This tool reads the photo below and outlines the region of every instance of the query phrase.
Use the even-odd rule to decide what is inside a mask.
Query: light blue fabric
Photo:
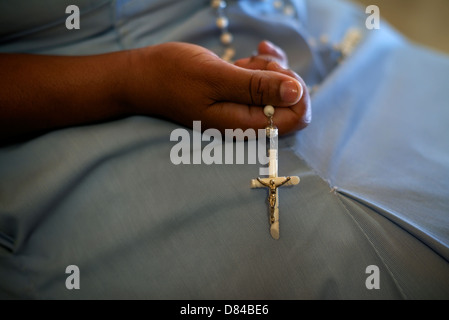
[[[327,78],[314,98],[314,114],[316,121],[298,137],[296,150],[328,180],[331,186],[336,187],[342,192],[372,206],[425,242],[445,258],[449,260],[449,142],[446,138],[449,122],[448,83],[449,57],[412,45],[388,29],[384,28],[374,32],[365,32],[364,41],[345,63]]]
[[[281,240],[275,241],[269,236],[266,190],[251,190],[248,183],[259,174],[259,165],[173,165],[170,161],[170,133],[179,126],[165,121],[137,116],[113,122],[58,130],[20,144],[0,149],[0,298],[72,299],[85,298],[213,299],[449,299],[449,151],[447,139],[449,127],[448,90],[449,58],[413,45],[383,23],[380,30],[369,31],[364,28],[366,16],[362,10],[342,1],[294,1],[299,14],[293,19],[285,19],[267,3],[248,1],[230,2],[228,10],[239,58],[251,55],[260,39],[268,39],[286,49],[292,68],[304,77],[310,85],[319,85],[312,97],[313,122],[306,130],[280,140],[279,174],[301,176],[300,185],[280,190]],[[54,31],[35,29],[41,21],[22,30],[10,29],[9,36],[0,35],[0,51],[63,54],[88,54],[132,48],[173,40],[194,42],[221,53],[213,14],[208,1],[161,1],[78,2],[88,18],[81,38],[51,21],[64,22],[64,15],[45,16]],[[362,43],[340,64],[330,46],[310,41],[326,34],[331,44],[340,42],[350,27],[357,27],[362,33]],[[66,290],[65,267],[76,264],[81,270],[81,290]],[[380,268],[380,289],[367,290],[365,268],[374,264]]]

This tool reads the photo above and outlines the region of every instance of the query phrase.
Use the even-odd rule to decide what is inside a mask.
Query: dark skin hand
[[[252,57],[241,59],[235,62],[235,65],[245,68],[255,70],[271,70],[285,74],[297,80],[301,85],[303,90],[301,98],[297,103],[286,108],[277,108],[273,119],[279,129],[281,135],[287,134],[299,130],[303,129],[311,122],[312,114],[309,94],[305,83],[301,77],[291,70],[288,70],[288,59],[286,54],[282,49],[267,41],[262,41],[258,47],[258,54]]]
[[[99,55],[74,57],[19,54],[0,54],[0,136],[3,143],[22,136],[70,126],[86,124],[139,114],[164,118],[189,127],[194,120],[202,120],[202,129],[215,128],[223,132],[227,129],[265,128],[267,121],[262,109],[267,103],[277,107],[274,120],[282,135],[304,128],[311,121],[310,102],[305,84],[299,76],[287,69],[287,60],[284,52],[267,41],[259,45],[257,56],[239,60],[234,64],[227,63],[205,48],[185,43],[168,43],[132,50]]]

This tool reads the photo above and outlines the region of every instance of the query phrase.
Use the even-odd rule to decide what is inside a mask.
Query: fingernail
[[[286,103],[294,104],[298,102],[301,99],[303,90],[302,91],[302,87],[300,83],[295,81],[285,81],[281,83],[280,90],[280,96],[282,101]]]
[[[266,40],[264,41],[267,46],[271,49],[275,50],[276,48],[276,46],[270,41]]]

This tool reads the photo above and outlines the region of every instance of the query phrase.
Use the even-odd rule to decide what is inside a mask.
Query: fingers
[[[229,76],[234,80],[229,88],[228,95],[228,99],[224,99],[214,104],[214,108],[210,108],[205,115],[209,114],[209,123],[213,122],[213,127],[218,128],[240,128],[244,130],[248,128],[263,129],[267,124],[267,119],[263,112],[263,106],[270,104],[274,105],[276,109],[273,119],[281,135],[287,134],[304,128],[311,122],[311,110],[310,99],[304,81],[295,72],[283,68],[275,62],[271,61],[269,62],[265,61],[264,71],[258,70],[247,70],[233,66],[237,69],[232,69],[232,71],[237,73]],[[293,88],[287,89],[282,89],[283,83],[287,83],[287,87],[292,84]],[[279,103],[280,99],[284,102]]]
[[[288,67],[288,61],[286,53],[280,48],[268,41],[261,41],[258,47],[258,54],[247,58],[240,59],[235,62],[235,65],[249,69],[258,70],[256,69],[262,70],[266,69],[266,65],[270,62],[273,61],[279,64],[282,68],[287,69]]]
[[[266,127],[268,123],[266,116],[263,113],[263,108],[256,106],[249,106],[247,105],[229,102],[221,102],[214,105],[214,106],[205,110],[202,115],[202,118],[206,126],[210,128],[215,128],[224,133],[226,129],[241,129],[245,131],[248,129],[262,129]]]
[[[263,41],[259,43],[258,48],[258,55],[262,57],[270,57],[285,69],[288,68],[288,61],[286,53],[283,50],[272,43],[268,41]]]
[[[225,101],[249,105],[257,105],[262,106],[269,104],[281,107],[287,107],[295,104],[301,99],[303,92],[303,85],[294,77],[288,74],[269,69],[268,65],[273,64],[278,65],[274,62],[270,62],[266,65],[268,70],[252,70],[225,63],[222,64],[216,74],[214,86],[218,89],[216,100],[221,102]]]
[[[196,90],[189,90],[183,95],[186,101],[204,101],[200,103],[194,103],[192,109],[182,106],[176,111],[180,122],[196,117],[202,120],[206,128],[216,128],[224,132],[225,129],[239,128],[245,130],[250,128],[257,129],[264,129],[267,125],[268,121],[263,112],[263,107],[268,104],[275,106],[276,110],[274,120],[280,134],[286,134],[304,128],[310,120],[310,104],[305,84],[299,76],[294,72],[284,68],[276,61],[280,60],[286,61],[285,53],[281,50],[267,42],[262,42],[258,48],[260,56],[244,59],[234,65],[209,54],[195,54],[192,59],[196,60],[195,68],[189,70],[185,85]],[[172,112],[169,117],[175,117]]]
[[[310,98],[306,85],[302,78],[294,72],[290,70],[281,68],[278,64],[273,63],[268,65],[268,70],[279,72],[295,78],[300,82],[304,90],[301,99],[295,104],[287,108],[277,108],[273,117],[273,120],[279,128],[279,132],[281,135],[286,134],[303,129],[312,121],[312,114]]]
[[[286,53],[280,48],[268,41],[261,41],[258,46],[258,55],[236,61],[235,65],[242,68],[253,70],[270,70],[278,72],[281,70],[283,71],[287,68],[288,62]],[[280,103],[275,101],[269,102],[270,97],[266,96],[266,89],[263,88],[264,78],[259,78],[260,74],[255,74],[255,77],[252,82],[251,98],[252,96],[251,104],[273,104],[279,106],[287,106],[296,103],[302,97],[302,88],[300,83],[296,91],[293,87],[293,82],[287,82],[279,88],[279,98],[284,101]],[[279,66],[281,68],[268,68],[270,64]],[[291,76],[296,79],[295,76],[286,72],[281,72],[286,75]]]
[[[266,70],[266,67],[269,62],[273,61],[273,59],[265,57],[256,56],[252,56],[252,57],[245,58],[237,60],[234,64],[237,66],[247,69],[256,70]]]

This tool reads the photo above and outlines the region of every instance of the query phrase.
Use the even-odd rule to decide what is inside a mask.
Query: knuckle
[[[263,105],[269,98],[269,81],[268,77],[259,72],[256,72],[252,74],[250,82],[250,86],[249,90],[251,94],[251,101],[253,105]]]

